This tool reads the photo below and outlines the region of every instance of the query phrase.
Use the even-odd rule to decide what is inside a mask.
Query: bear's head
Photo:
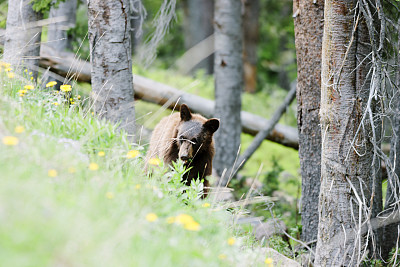
[[[178,157],[185,162],[189,161],[195,157],[199,153],[200,153],[206,149],[208,149],[212,142],[212,138],[214,133],[219,127],[219,120],[214,118],[207,120],[200,116],[192,113],[186,104],[181,104],[180,115],[181,121],[178,128],[177,137],[177,145],[179,149]]]

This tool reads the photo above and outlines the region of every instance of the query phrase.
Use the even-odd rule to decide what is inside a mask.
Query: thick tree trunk
[[[185,45],[186,51],[199,43],[214,33],[213,23],[214,15],[214,0],[204,0],[200,1],[196,0],[185,0]],[[198,69],[205,69],[208,74],[212,74],[214,65],[214,59],[213,55],[207,57],[195,66],[195,68],[191,71],[195,71]],[[203,53],[200,49],[197,53],[207,55],[210,48],[204,47],[203,46],[204,51]]]
[[[76,23],[76,18],[77,0],[67,0],[64,2],[60,2],[57,7],[51,7],[49,15],[49,19],[63,17],[66,19],[63,21],[50,24],[48,28],[48,45],[57,50],[58,51],[62,51],[66,50],[69,46],[69,42],[67,32],[71,28],[75,27]]]
[[[241,122],[240,111],[241,113],[241,95],[243,86],[242,35],[242,22],[241,11],[242,5],[241,1],[221,0],[216,0],[215,9],[215,59],[214,71],[215,79],[215,117],[221,118],[221,126],[215,135],[216,153],[214,160],[214,167],[220,176],[224,170],[232,167],[237,156],[240,144]],[[229,175],[227,174],[223,178],[226,183]]]
[[[318,223],[318,202],[321,174],[321,131],[319,117],[320,103],[321,69],[321,59],[323,28],[324,4],[324,0],[319,0],[314,3],[307,0],[298,0],[294,2],[293,13],[296,14],[294,19],[296,48],[298,72],[297,75],[297,114],[299,138],[299,153],[302,181],[301,217],[302,221],[302,241],[309,242],[317,239]]]
[[[346,232],[357,232],[365,220],[364,208],[369,208],[359,201],[365,199],[370,200],[371,178],[373,174],[372,157],[373,149],[369,137],[373,135],[370,125],[359,128],[368,99],[369,87],[365,86],[359,88],[359,82],[365,80],[363,73],[356,73],[357,61],[357,39],[358,28],[352,32],[363,19],[357,16],[355,5],[356,1],[338,0],[326,0],[325,4],[324,17],[324,32],[322,48],[321,111],[320,109],[322,140],[321,179],[321,188],[319,202],[319,216],[318,235],[315,264],[317,266],[351,266],[359,264],[363,255],[364,249],[363,238],[346,236]]]
[[[257,87],[257,47],[259,39],[259,24],[260,4],[260,0],[245,0],[245,9],[243,21],[243,25],[244,51],[243,55],[244,67],[244,77],[245,91],[252,93],[256,91]]]
[[[395,212],[394,210],[398,209],[399,204],[395,205],[395,203],[400,201],[400,130],[400,97],[395,97],[393,108],[392,125],[392,134],[390,156],[391,167],[387,168],[388,172],[387,188],[385,204],[385,209],[390,213]],[[400,233],[399,230],[400,223],[396,223],[386,226],[384,229],[382,245],[382,258],[387,259],[390,252],[396,245]],[[396,84],[400,89],[400,37],[397,44],[397,67]],[[400,25],[400,18],[397,25]],[[398,32],[400,35],[400,27]]]
[[[6,62],[11,63],[13,67],[18,69],[27,68],[32,74],[35,80],[37,77],[37,67],[39,63],[40,49],[42,27],[38,25],[38,21],[42,19],[43,15],[41,12],[35,12],[32,8],[30,1],[18,0],[8,0],[8,10],[4,48],[4,55],[3,60]]]
[[[124,129],[129,133],[133,134],[135,121],[134,110],[134,94],[132,82],[131,46],[130,33],[129,6],[129,0],[114,1],[88,0],[89,34],[89,38],[91,53],[92,75],[91,74],[92,88],[91,99],[94,103],[94,110],[98,115],[116,123],[120,123],[119,127]]]

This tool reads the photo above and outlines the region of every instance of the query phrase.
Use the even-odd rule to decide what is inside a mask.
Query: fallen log
[[[135,74],[133,80],[135,92],[135,98],[165,106],[171,109],[180,107],[180,104],[185,103],[190,107],[192,111],[209,118],[213,116],[214,110],[214,101],[210,100],[191,94],[182,91],[172,87],[143,77]],[[90,63],[76,57],[73,53],[67,52],[59,53],[47,46],[42,44],[40,66],[44,68],[49,68],[50,71],[65,77],[68,75],[68,79],[74,79],[85,82],[90,82],[91,72]],[[297,129],[289,126],[277,124],[266,138],[271,141],[278,143],[291,148],[298,149],[298,136]],[[241,114],[243,132],[254,136],[265,128],[269,124],[268,120],[260,116],[252,114],[248,112],[242,111]]]

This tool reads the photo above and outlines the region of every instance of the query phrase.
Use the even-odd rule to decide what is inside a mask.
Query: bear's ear
[[[203,128],[208,131],[212,134],[216,131],[218,130],[220,122],[219,123],[219,119],[213,119],[215,118],[207,120],[203,125]]]
[[[182,104],[180,108],[180,116],[182,121],[187,121],[191,120],[192,116],[191,112],[189,108],[186,104]]]

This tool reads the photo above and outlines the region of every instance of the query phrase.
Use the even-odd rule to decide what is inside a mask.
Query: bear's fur
[[[169,165],[180,158],[184,162],[186,167],[191,169],[187,172],[183,178],[186,185],[190,185],[192,179],[204,179],[204,187],[209,187],[206,177],[212,174],[212,162],[215,152],[213,140],[213,134],[219,127],[219,120],[214,118],[209,120],[198,114],[192,114],[187,105],[183,104],[181,106],[180,113],[175,113],[162,119],[156,126],[151,137],[149,149],[146,158],[146,166],[149,159],[157,157],[164,161],[165,164]]]

